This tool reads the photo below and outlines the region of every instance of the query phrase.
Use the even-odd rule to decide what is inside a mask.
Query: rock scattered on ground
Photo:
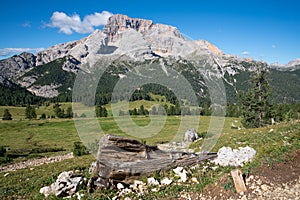
[[[119,183],[115,186],[118,190],[117,195],[113,198],[114,200],[121,199],[126,195],[134,193],[138,195],[138,196],[142,198],[144,194],[150,192],[149,190],[149,186],[151,186],[151,193],[152,192],[157,192],[162,188],[169,185],[176,184],[178,185],[183,184],[195,184],[199,183],[196,177],[190,177],[191,173],[190,175],[183,167],[177,167],[172,170],[174,173],[174,177],[165,177],[160,180],[160,181],[153,177],[151,177],[147,178],[147,183],[144,182],[139,180],[134,180],[133,183],[134,184],[126,185],[123,183]]]
[[[187,146],[191,143],[199,139],[199,137],[195,129],[193,128],[190,129],[186,131],[184,136],[183,143]]]
[[[55,182],[49,186],[46,186],[40,189],[40,193],[47,197],[50,195],[54,195],[58,197],[72,196],[73,195],[77,192],[79,188],[83,183],[83,177],[79,176],[75,176],[73,171],[69,171],[67,172],[63,172],[60,174]]]
[[[40,158],[36,159],[31,159],[21,162],[8,165],[2,166],[0,166],[0,172],[8,172],[17,170],[31,167],[38,166],[55,162],[59,162],[63,160],[68,159],[74,158],[73,153],[67,153],[69,154],[49,157]]]
[[[204,193],[193,194],[189,193],[182,193],[179,199],[182,200],[192,199],[195,200],[215,200],[213,199],[222,200],[253,200],[251,199],[260,200],[270,200],[268,199],[277,200],[287,199],[300,200],[300,177],[292,181],[285,183],[276,183],[267,181],[262,179],[262,177],[250,175],[246,180],[246,183],[248,190],[247,192],[238,194],[231,191],[220,190],[220,188],[217,188],[219,192],[212,190],[208,190]]]
[[[212,162],[218,165],[225,166],[236,166],[234,167],[242,166],[247,162],[251,161],[254,157],[256,154],[256,150],[248,146],[244,147],[239,147],[239,149],[233,149],[229,147],[223,147],[219,149],[217,155],[219,155],[215,159],[210,162]]]

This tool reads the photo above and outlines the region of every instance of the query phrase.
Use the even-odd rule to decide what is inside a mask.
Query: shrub
[[[5,109],[4,112],[2,120],[12,120],[12,116],[8,109]]]
[[[0,157],[0,164],[8,163],[12,160],[10,158],[5,155],[4,157]]]
[[[40,117],[40,119],[46,119],[46,115],[47,114],[43,113],[42,114]]]
[[[4,146],[0,146],[0,157],[4,157],[4,156],[6,152],[6,148]]]
[[[74,156],[80,156],[85,155],[89,153],[87,149],[82,143],[83,142],[74,142],[73,145],[73,152]]]

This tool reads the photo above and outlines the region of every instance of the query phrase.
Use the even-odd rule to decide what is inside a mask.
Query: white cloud
[[[54,28],[59,28],[59,32],[61,32],[67,34],[72,34],[73,32],[82,33],[80,34],[90,33],[94,31],[95,27],[102,26],[100,25],[105,25],[108,19],[108,18],[113,14],[107,11],[104,11],[100,13],[95,12],[95,13],[90,15],[86,15],[82,21],[78,14],[76,14],[69,16],[66,14],[62,12],[54,12],[51,17],[50,21],[51,22],[45,26],[49,27]]]
[[[24,22],[21,26],[25,28],[30,28],[31,26],[31,22]]]
[[[248,51],[247,51],[245,51],[240,54],[247,56],[250,54]]]
[[[2,48],[4,49],[0,49],[0,56],[3,57],[9,56],[14,54],[18,54],[24,52],[32,52],[34,53],[44,50],[44,48]]]

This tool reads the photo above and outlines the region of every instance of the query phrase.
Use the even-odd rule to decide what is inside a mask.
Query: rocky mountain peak
[[[160,24],[154,24],[152,20],[149,20],[137,18],[131,18],[125,15],[118,14],[111,16],[108,20],[108,21],[103,30],[104,33],[107,34],[109,41],[113,42],[117,41],[120,37],[120,33],[129,29],[132,29],[144,35],[152,29],[154,29],[151,31],[158,29],[161,33],[165,32],[169,32],[173,35],[180,38],[184,38],[181,34],[177,29],[176,27]]]
[[[144,32],[148,30],[154,25],[152,21],[151,20],[147,20],[135,18],[131,18],[125,15],[118,14],[111,16],[108,20],[103,30],[104,33],[108,35],[109,41],[114,41],[120,38],[118,33],[127,29],[134,29],[135,31],[143,33]]]

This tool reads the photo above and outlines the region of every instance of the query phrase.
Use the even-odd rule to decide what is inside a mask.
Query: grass
[[[91,155],[86,155],[88,156],[76,157],[74,159],[70,159],[57,163],[53,163],[36,167],[29,169],[22,169],[14,172],[10,172],[7,177],[3,177],[4,173],[0,173],[0,198],[3,199],[44,199],[44,197],[39,193],[39,189],[47,185],[51,185],[56,179],[59,174],[63,171],[75,170],[79,170],[78,174],[86,175],[87,170],[90,164],[94,159]]]
[[[9,111],[12,115],[13,120],[24,120],[25,118],[25,111],[26,107],[10,106],[0,106],[0,118],[2,119],[3,114],[5,109],[8,109]],[[47,115],[45,116],[50,116],[55,115],[54,111],[53,110],[53,105],[55,104],[51,104],[48,106],[43,106],[35,107],[36,109],[37,118],[39,118],[43,113]],[[65,110],[68,108],[66,107],[72,106],[71,103],[59,103],[61,104],[61,108]]]
[[[220,137],[212,151],[216,151],[223,146],[229,146],[233,148],[243,147],[248,145],[256,150],[257,154],[253,162],[247,164],[241,169],[245,174],[249,174],[256,167],[262,164],[272,165],[273,163],[287,161],[291,152],[300,149],[300,123],[282,123],[277,125],[256,129],[231,129],[231,124],[240,125],[239,119],[233,118],[226,118]],[[7,152],[15,152],[24,150],[62,148],[69,152],[71,151],[75,141],[80,141],[77,131],[74,125],[74,121],[69,119],[53,119],[51,120],[22,120],[4,121],[0,120],[0,146],[5,146],[11,149]],[[57,175],[63,171],[78,169],[80,174],[89,177],[88,170],[90,163],[95,159],[92,155],[88,155],[59,162],[36,167],[32,170],[28,169],[24,169],[10,172],[8,176],[4,177],[4,173],[0,173],[0,199],[44,199],[39,193],[39,189],[44,186],[49,185],[56,179]],[[206,170],[190,170],[193,174],[200,182],[199,184],[185,185],[174,185],[167,187],[161,188],[159,192],[150,192],[145,198],[149,199],[172,198],[176,198],[181,191],[198,192],[204,189],[205,186],[216,181],[223,175],[229,172],[233,168],[229,167],[220,167],[216,170],[212,170],[209,166]],[[179,129],[180,122],[180,118],[175,116],[169,116],[163,128],[156,134],[149,138],[145,139],[147,144],[156,144],[172,140],[179,130],[183,134],[185,130],[193,127],[196,122],[189,122],[182,129]],[[128,137],[120,128],[112,117],[98,119],[100,126],[105,133],[121,135]],[[116,193],[111,190],[105,190],[90,194],[87,193],[86,188],[82,188],[80,192],[86,194],[85,199],[103,199],[112,198]],[[210,117],[200,117],[199,122],[198,133],[202,133],[207,132],[209,125]],[[147,127],[151,121],[149,117],[137,116],[132,118],[135,123],[141,127]],[[56,152],[40,153],[36,150],[35,154],[43,156],[50,155],[62,154],[62,152]],[[171,172],[160,172],[156,177],[163,177]],[[20,108],[15,108],[10,111],[15,114],[20,112]],[[192,145],[195,149],[200,146],[202,142],[197,142]],[[87,130],[89,126],[89,119],[85,119]],[[53,196],[48,199],[58,199]],[[228,184],[223,186],[226,187],[230,188]],[[208,162],[202,165],[210,165]],[[155,118],[152,120],[159,120],[159,118]],[[192,118],[185,118],[189,121]],[[39,109],[47,109],[43,107]]]

